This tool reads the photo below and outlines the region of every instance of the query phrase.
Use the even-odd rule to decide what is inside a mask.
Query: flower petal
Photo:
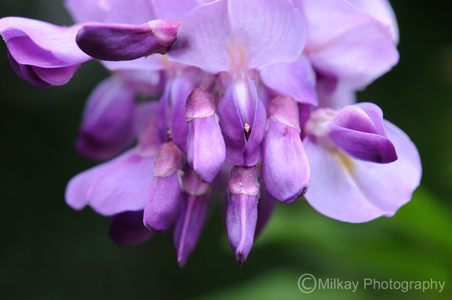
[[[299,60],[293,63],[284,63],[274,64],[265,68],[260,71],[261,80],[278,94],[284,96],[292,96],[297,102],[317,106],[318,102],[315,86],[316,86],[316,75],[307,57],[303,55]]]
[[[85,62],[92,59],[80,50],[75,42],[75,37],[78,31],[82,26],[76,25],[69,27],[62,27],[40,21],[17,17],[7,17],[0,19],[0,31],[13,57],[19,64],[36,66],[45,68],[48,67],[64,67]]]
[[[77,23],[87,22],[91,21],[100,22],[104,21],[106,14],[111,8],[115,0],[65,0],[64,5],[69,12],[73,19]]]
[[[304,145],[311,167],[311,182],[310,187],[305,197],[310,204],[321,213],[329,217],[342,221],[355,223],[369,221],[383,215],[392,216],[399,208],[410,200],[412,193],[419,184],[421,175],[421,167],[419,155],[415,146],[403,132],[391,123],[384,121],[385,128],[398,153],[398,160],[388,164],[380,164],[352,159],[343,153],[328,150],[320,145],[319,140],[310,136],[305,139]]]
[[[305,20],[297,9],[295,9],[291,1],[285,0],[228,0],[228,13],[231,31],[232,42],[242,49],[250,69],[260,69],[276,63],[287,63],[294,62],[300,57],[307,39],[307,30]]]
[[[109,232],[110,236],[114,241],[120,245],[132,245],[139,244],[146,241],[154,235],[154,234],[146,228],[143,224],[143,210],[138,211],[128,211],[114,215],[112,219]]]
[[[370,15],[360,10],[345,0],[305,0],[302,5],[306,17],[309,30],[309,36],[305,51],[311,61],[314,68],[320,72],[335,76],[341,80],[345,80],[348,86],[354,89],[361,89],[387,71],[398,62],[399,56],[389,30],[380,22]]]
[[[66,202],[75,209],[81,209],[88,204],[98,213],[104,215],[114,215],[126,211],[144,210],[147,195],[152,178],[152,168],[154,161],[154,157],[141,157],[134,154],[132,149],[117,158],[81,173],[74,177],[68,184],[66,191]]]
[[[376,106],[366,102],[368,108],[375,108],[369,112],[373,113],[373,118],[380,127],[380,134],[375,125],[367,114],[363,110],[356,106],[348,106],[342,109],[339,113],[333,120],[330,125],[331,131],[329,135],[330,137],[342,151],[355,158],[362,160],[379,163],[389,163],[397,160],[397,155],[393,143],[387,137],[382,124],[382,111]]]
[[[183,267],[194,249],[197,243],[204,225],[207,209],[207,205],[206,196],[197,196],[184,193],[182,199],[180,207],[180,213],[175,225],[174,237],[174,241],[177,253],[178,264]]]

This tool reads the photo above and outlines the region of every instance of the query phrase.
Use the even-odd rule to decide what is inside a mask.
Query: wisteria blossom
[[[164,231],[172,231],[178,264],[183,267],[194,250],[216,200],[221,202],[229,243],[239,266],[248,258],[254,241],[264,229],[277,202],[290,203],[304,196],[311,206],[324,215],[345,222],[366,222],[381,216],[393,216],[400,207],[408,202],[420,182],[422,170],[418,150],[405,133],[383,118],[383,112],[376,104],[356,103],[355,92],[364,88],[393,67],[399,59],[397,48],[399,33],[394,13],[387,0],[206,0],[66,0],[65,5],[76,23],[70,27],[62,27],[35,20],[13,17],[0,18],[0,31],[6,43],[10,64],[17,75],[37,87],[46,88],[66,84],[83,63],[97,59],[112,74],[97,86],[87,100],[76,146],[79,153],[104,162],[75,176],[66,188],[66,203],[78,211],[87,205],[103,216],[113,216],[109,235],[120,245],[138,244]]]

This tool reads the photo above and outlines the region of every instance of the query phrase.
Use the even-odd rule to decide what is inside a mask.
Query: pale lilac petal
[[[371,1],[365,0],[346,0],[348,1],[361,10],[372,15],[381,22],[387,27],[388,27],[391,33],[394,42],[398,44],[399,36],[399,31],[397,22],[396,17],[392,8],[388,0],[375,0]]]
[[[80,50],[75,42],[75,38],[78,31],[82,26],[76,25],[69,27],[62,27],[40,21],[17,17],[7,17],[0,19],[0,31],[9,49],[11,45],[10,53],[19,64],[30,65],[46,68],[53,67],[65,67],[85,62],[92,59]]]
[[[146,228],[143,224],[143,211],[142,210],[138,211],[129,211],[117,214],[113,216],[110,227],[110,236],[114,241],[120,245],[133,245],[142,243],[146,241],[154,235],[154,234]]]
[[[116,0],[115,2],[109,10],[105,18],[104,22],[107,23],[128,24],[139,25],[146,23],[152,20],[159,19],[156,15],[156,12],[153,3],[156,1],[152,0]]]
[[[305,20],[297,9],[294,9],[292,2],[287,0],[228,0],[228,13],[231,31],[230,42],[237,48],[241,49],[248,63],[249,69],[260,69],[272,64],[284,62],[288,63],[296,61],[300,57],[307,39],[307,30]]]
[[[104,215],[114,215],[126,211],[132,211],[144,209],[149,188],[152,178],[152,168],[154,161],[154,157],[141,157],[134,154],[133,149],[113,160],[79,174],[70,181],[66,190],[66,202],[75,209],[80,209],[89,204],[97,213]]]
[[[263,179],[268,192],[276,199],[289,204],[305,194],[308,188],[310,177],[310,170],[309,163],[302,144],[299,131],[282,123],[269,119],[268,122],[268,128],[263,142],[262,151],[262,167]]]
[[[383,121],[383,113],[380,107],[372,103],[364,102],[360,103],[358,103],[353,106],[360,108],[361,109],[362,109],[371,120],[378,134],[383,136],[387,136],[384,126]]]
[[[178,0],[153,0],[152,2],[154,7],[157,19],[176,20],[183,20],[189,12],[200,4],[197,0],[186,0],[182,1]]]
[[[227,39],[230,35],[230,28],[228,18],[228,1],[217,1],[212,3],[200,6],[191,11],[182,22],[177,34],[177,41],[172,45],[171,50],[167,55],[169,59],[175,61],[198,67],[210,73],[216,73],[229,70],[231,62],[228,51],[229,43]]]
[[[244,69],[261,68],[280,62],[292,62],[298,59],[302,52],[306,39],[306,26],[304,20],[298,10],[294,9],[292,3],[287,0],[243,1],[231,0],[229,1],[217,1],[197,7],[188,14],[178,31],[177,40],[172,47],[168,56],[172,60],[202,68],[207,72],[216,73],[223,71],[235,71],[236,67]],[[278,15],[273,13],[278,10]]]
[[[84,114],[77,143],[77,150],[82,154],[97,159],[107,159],[125,150],[132,142],[135,138],[135,118],[136,110],[134,101],[135,99],[135,91],[130,85],[117,78],[113,77],[103,81],[93,92],[90,96],[87,103]]]
[[[309,35],[305,50],[314,68],[320,72],[330,74],[346,81],[351,88],[358,89],[362,88],[387,71],[398,62],[399,55],[388,28],[372,16],[360,10],[345,0],[307,0],[302,2],[309,30]]]
[[[80,30],[77,35],[77,44],[84,52],[97,59],[110,61],[131,60],[157,53],[164,54],[175,40],[180,21],[174,21],[156,20],[140,25],[113,24],[93,23],[85,24]]]
[[[293,63],[284,63],[274,64],[265,68],[260,71],[261,78],[265,85],[266,85],[280,95],[293,97],[297,102],[317,106],[318,102],[315,86],[316,86],[316,75],[307,57],[303,55],[299,60]]]
[[[112,6],[115,0],[65,0],[64,5],[69,12],[73,19],[76,23],[89,22],[100,22],[104,21],[105,16]]]
[[[211,183],[220,170],[225,160],[226,154],[226,147],[217,119],[215,112],[215,105],[212,96],[207,92],[201,88],[197,88],[192,91],[188,97],[185,112],[185,117],[188,131],[187,140],[187,158],[190,165],[196,172],[201,179]]]
[[[395,162],[387,164],[379,164],[357,160],[335,151],[329,150],[320,145],[319,141],[312,137],[305,139],[304,145],[311,167],[311,184],[305,197],[312,206],[321,213],[332,218],[352,223],[369,221],[383,215],[392,216],[399,208],[410,200],[412,193],[419,184],[421,175],[421,165],[419,155],[415,146],[403,132],[391,123],[383,121],[388,135],[395,147],[399,158]]]
[[[174,241],[177,253],[178,264],[183,267],[194,249],[197,243],[204,225],[207,209],[207,205],[206,196],[197,196],[184,193],[180,208],[180,213],[175,225],[174,236]]]
[[[316,89],[319,101],[319,107],[329,108],[336,109],[341,108],[345,106],[355,104],[356,102],[356,89],[352,88],[348,84],[341,80],[333,76],[326,76],[317,72],[317,82]]]

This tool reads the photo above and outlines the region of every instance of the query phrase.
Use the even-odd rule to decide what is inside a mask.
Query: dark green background
[[[279,204],[271,222],[254,247],[243,267],[238,267],[232,254],[217,210],[209,220],[195,251],[183,270],[178,267],[171,234],[163,234],[142,245],[131,247],[118,247],[108,237],[109,219],[98,215],[88,208],[80,212],[72,210],[64,202],[65,185],[72,176],[94,165],[74,152],[74,144],[85,100],[95,85],[109,74],[96,62],[85,64],[67,86],[46,90],[38,89],[19,79],[9,66],[4,45],[0,46],[0,299],[231,299],[449,299],[452,295],[452,205],[450,201],[452,188],[452,22],[449,1],[417,0],[400,0],[391,2],[398,18],[401,35],[399,64],[358,96],[360,101],[376,102],[383,110],[386,118],[404,130],[418,146],[424,169],[421,188],[416,191],[411,202],[401,208],[393,218],[381,218],[365,224],[348,224],[332,220],[316,212],[302,198],[291,205]],[[20,16],[38,19],[61,25],[71,25],[70,19],[59,0],[34,1],[16,0],[0,0],[0,16]],[[381,281],[428,280],[447,281],[444,292],[363,289],[363,278],[375,278]],[[298,277],[307,272],[323,279],[358,280],[360,285],[357,291],[318,290],[308,295],[301,293],[297,286]]]

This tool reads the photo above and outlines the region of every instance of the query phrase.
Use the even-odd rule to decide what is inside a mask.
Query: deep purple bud
[[[188,162],[202,180],[209,182],[213,180],[220,170],[225,160],[226,154],[225,144],[218,122],[213,99],[208,92],[200,88],[195,88],[188,97],[185,112],[185,116],[187,123],[187,154]]]
[[[109,61],[118,61],[131,60],[157,53],[164,54],[168,51],[169,47],[176,41],[177,30],[181,21],[158,20],[154,20],[141,25],[111,24],[99,23],[90,23],[83,26],[78,33],[76,40],[80,49],[89,55],[97,59]]]
[[[297,103],[289,96],[275,98],[269,104],[267,130],[263,143],[262,160],[262,167],[263,179],[268,192],[279,201],[289,203],[304,195],[309,184],[310,178],[310,173],[309,164],[300,138],[299,115]]]
[[[144,211],[144,216],[143,221],[145,226],[151,230],[159,232],[169,229],[174,223],[179,213],[179,209],[181,193],[180,181],[181,163],[181,155],[179,149],[172,141],[161,145],[157,154],[153,169],[153,179],[150,188]]]
[[[184,172],[182,179],[183,192],[180,209],[180,213],[175,225],[174,237],[174,241],[177,253],[177,258],[180,266],[183,267],[194,249],[197,243],[204,225],[207,209],[207,202],[206,195],[209,189],[209,185],[200,181],[197,177],[196,173],[193,170],[189,169]]]
[[[341,150],[353,157],[361,160],[379,163],[390,163],[397,160],[397,156],[394,145],[387,136],[383,126],[383,115],[379,107],[370,103],[362,103],[357,105],[344,107],[331,122],[330,128],[331,130],[329,136]]]
[[[135,116],[136,112],[135,101],[135,89],[129,84],[119,78],[112,77],[103,81],[93,92],[90,96],[86,105],[77,143],[77,151],[83,155],[94,159],[105,160],[117,155],[126,149],[136,137],[135,130]]]
[[[143,210],[139,211],[128,211],[114,215],[110,227],[110,236],[114,241],[120,245],[130,245],[139,244],[151,238],[154,234],[146,228],[143,224]]]
[[[231,172],[231,178],[229,184],[229,200],[226,215],[226,223],[229,242],[240,267],[246,259],[252,247],[254,238],[258,215],[259,182],[258,177],[259,172],[257,167],[239,167],[235,166]]]

